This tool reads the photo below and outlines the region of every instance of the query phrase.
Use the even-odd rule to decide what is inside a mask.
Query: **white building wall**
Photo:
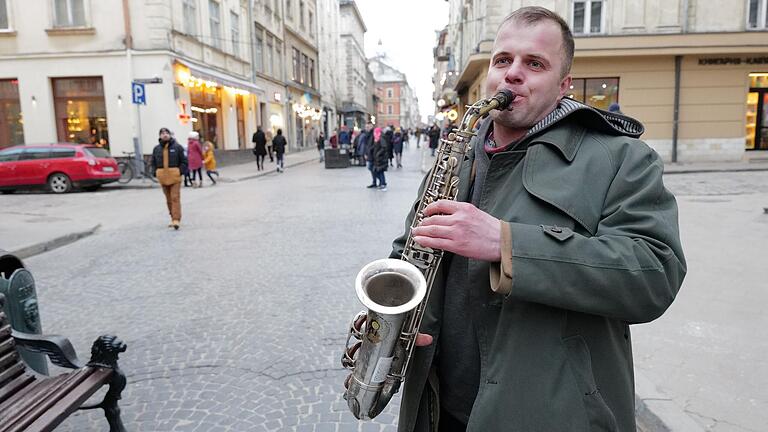
[[[319,89],[324,108],[329,109],[324,127],[328,133],[327,138],[337,126],[337,119],[338,111],[341,107],[342,99],[342,84],[345,80],[345,71],[341,67],[343,55],[342,43],[340,36],[340,9],[338,0],[317,0],[317,23],[319,31],[318,36]]]

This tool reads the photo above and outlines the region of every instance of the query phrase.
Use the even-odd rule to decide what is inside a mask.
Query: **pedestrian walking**
[[[398,168],[402,168],[402,156],[403,148],[404,136],[400,128],[397,128],[392,138],[392,151],[395,157],[396,167]]]
[[[187,161],[182,146],[178,144],[172,136],[171,131],[164,127],[159,130],[159,142],[153,150],[152,161],[152,166],[153,174],[158,180],[162,188],[171,220],[168,226],[177,230],[180,228],[181,214],[180,192],[181,186],[181,173],[187,170]]]
[[[282,133],[282,129],[278,129],[277,134],[272,141],[275,153],[277,167],[276,170],[278,172],[284,172],[284,155],[286,148],[286,141]]]
[[[440,129],[437,124],[433,124],[428,132],[429,142],[429,147],[431,151],[431,156],[435,156],[435,152],[438,147],[440,136]]]
[[[252,141],[254,143],[253,154],[255,155],[257,163],[257,171],[260,171],[264,169],[264,161],[267,154],[267,149],[266,144],[267,142],[265,133],[263,131],[261,126],[257,126],[257,131],[253,134]],[[270,158],[272,160],[271,155]]]
[[[217,165],[214,152],[214,144],[210,141],[205,141],[203,148],[203,162],[207,175],[212,182],[213,185],[216,185],[217,181],[213,177],[214,173],[218,179],[219,173],[216,169]]]
[[[378,182],[378,190],[387,191],[387,183],[385,173],[388,167],[389,145],[385,134],[383,133],[381,128],[375,128],[373,131],[373,144],[372,148],[373,162],[373,167],[376,178]]]
[[[192,187],[202,187],[202,148],[199,139],[199,133],[194,131],[189,132],[188,145],[188,163],[191,176]]]
[[[422,222],[394,241],[392,257],[400,258],[409,237],[420,251],[440,248],[446,256],[432,287],[403,387],[398,424],[400,431],[457,430],[495,431],[635,431],[635,399],[630,324],[650,322],[663,314],[676,296],[687,270],[679,236],[677,204],[662,182],[663,164],[658,154],[639,139],[644,126],[627,116],[609,115],[564,96],[570,86],[574,44],[570,28],[560,16],[542,7],[523,7],[502,21],[492,46],[484,93],[489,96],[508,89],[517,95],[511,109],[495,110],[482,122],[463,166],[472,172],[459,186],[457,200],[436,200],[419,212]],[[413,210],[404,226],[411,227]]]
[[[184,187],[191,187],[192,183],[188,167],[185,167],[182,171],[184,182]],[[188,160],[188,144],[187,140],[183,140],[179,144],[182,146],[185,158]]]
[[[325,138],[323,132],[321,131],[317,139],[317,147],[319,154],[319,162],[324,162],[324,158]]]
[[[338,148],[338,138],[337,129],[334,129],[333,132],[332,136],[330,137],[329,142],[331,146],[332,149],[334,149]]]

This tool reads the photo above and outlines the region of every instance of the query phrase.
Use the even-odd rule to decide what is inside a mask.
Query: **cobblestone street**
[[[125,422],[134,431],[395,431],[398,398],[374,422],[358,423],[350,413],[340,395],[345,374],[339,363],[348,322],[361,307],[354,294],[353,279],[363,264],[388,255],[391,240],[404,229],[402,223],[421,179],[421,154],[412,143],[404,158],[405,169],[387,171],[389,188],[386,192],[364,188],[370,181],[368,170],[358,167],[330,171],[315,161],[256,179],[182,192],[183,218],[180,232],[168,231],[162,193],[157,189],[129,191],[139,197],[129,214],[138,215],[118,229],[106,229],[68,246],[24,260],[36,278],[44,331],[70,336],[81,358],[87,358],[91,342],[102,333],[113,332],[129,345],[119,361],[129,380],[121,405]],[[664,182],[677,194],[681,207],[681,222],[696,222],[691,210],[727,212],[732,200],[761,210],[768,193],[768,171],[667,175]],[[655,323],[643,326],[636,336],[638,368],[653,372],[659,360],[653,356],[679,342],[672,335],[661,341],[655,338],[660,328]],[[57,431],[105,431],[106,423],[101,411],[74,414]],[[669,380],[665,385],[674,396],[675,385],[667,372],[654,375]],[[665,316],[668,327],[678,325],[679,318]],[[23,208],[22,199],[34,196],[13,195],[14,202]],[[100,191],[99,205],[112,205]],[[690,229],[684,229],[685,240],[694,239]],[[716,224],[715,212],[704,223]],[[697,255],[686,249],[690,261]]]

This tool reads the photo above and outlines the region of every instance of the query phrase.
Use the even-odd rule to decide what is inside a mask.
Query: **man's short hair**
[[[570,71],[572,65],[574,54],[574,41],[572,33],[568,25],[563,18],[556,13],[542,7],[534,6],[530,6],[515,10],[504,19],[499,27],[499,29],[509,22],[513,21],[527,25],[533,25],[543,21],[550,21],[555,23],[560,26],[563,46],[563,64],[561,72],[561,77],[565,77]]]

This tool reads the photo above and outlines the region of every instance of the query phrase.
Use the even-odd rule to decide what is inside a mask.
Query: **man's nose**
[[[505,73],[505,82],[512,84],[519,84],[523,82],[524,78],[524,71],[521,62],[517,60],[514,60],[507,69]]]

